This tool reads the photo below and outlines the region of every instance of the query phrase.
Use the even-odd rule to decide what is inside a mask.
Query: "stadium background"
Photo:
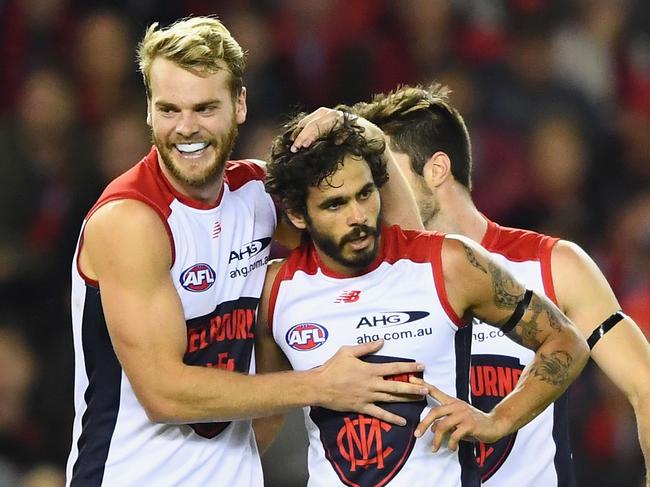
[[[442,81],[453,88],[452,100],[467,120],[473,138],[475,199],[486,215],[503,224],[532,228],[579,242],[596,258],[626,309],[648,333],[650,327],[650,7],[646,0],[279,0],[220,1],[194,0],[167,2],[152,0],[0,0],[0,485],[57,486],[69,447],[72,412],[72,355],[69,316],[69,271],[72,252],[83,215],[108,181],[138,160],[149,148],[144,94],[134,59],[134,49],[147,24],[157,20],[164,24],[189,14],[217,14],[249,53],[245,82],[248,89],[249,119],[242,128],[233,157],[265,157],[271,138],[288,112],[368,99],[372,92],[389,90],[399,83]],[[591,363],[571,391],[571,422],[576,465],[581,487],[640,487],[643,471],[633,412],[625,399]],[[304,485],[304,437],[297,412],[265,459],[269,486]]]

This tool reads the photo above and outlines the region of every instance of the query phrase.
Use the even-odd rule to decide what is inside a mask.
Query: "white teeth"
[[[176,144],[176,149],[183,153],[191,153],[199,151],[207,147],[208,143],[206,142],[198,142],[196,143]]]

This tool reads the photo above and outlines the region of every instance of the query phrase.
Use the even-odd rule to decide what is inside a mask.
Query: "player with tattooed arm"
[[[450,104],[448,87],[434,85],[425,88],[405,86],[390,93],[376,96],[370,103],[358,103],[352,110],[380,126],[388,137],[390,147],[415,193],[426,229],[459,234],[479,243],[502,265],[522,283],[553,301],[572,321],[588,341],[594,361],[627,396],[636,413],[640,442],[646,461],[646,473],[650,465],[650,346],[634,321],[624,314],[611,288],[593,260],[576,244],[531,231],[503,227],[485,217],[475,206],[471,196],[472,164],[469,135],[462,117]],[[497,442],[486,442],[478,445],[477,460],[484,484],[489,487],[576,487],[576,481],[573,469],[568,427],[567,398],[566,393],[527,426]],[[472,349],[472,403],[480,409],[489,410],[515,385],[522,369],[537,358],[530,351],[498,333],[484,323],[475,322]],[[646,474],[646,485],[650,487],[650,478]]]
[[[543,295],[525,288],[476,243],[462,237],[383,226],[378,190],[386,181],[383,138],[364,139],[356,122],[340,113],[341,121],[331,130],[305,148],[301,137],[294,137],[299,118],[287,124],[285,132],[274,141],[266,188],[283,206],[289,220],[305,233],[303,243],[284,261],[270,264],[259,309],[257,357],[260,370],[310,370],[327,362],[340,347],[363,343],[380,338],[385,342],[381,351],[364,357],[369,362],[413,361],[425,364],[424,372],[392,377],[426,386],[431,396],[425,400],[414,398],[386,406],[407,420],[407,425],[399,428],[358,413],[334,411],[323,407],[306,407],[304,411],[309,440],[309,486],[479,486],[480,480],[469,440],[492,442],[519,429],[560,396],[586,363],[589,347],[568,319]],[[468,405],[471,326],[474,317],[491,324],[508,337],[530,349],[534,356],[512,393],[487,413]]]

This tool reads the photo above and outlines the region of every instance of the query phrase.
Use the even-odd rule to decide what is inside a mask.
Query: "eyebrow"
[[[317,206],[321,209],[325,209],[329,206],[333,204],[341,205],[347,202],[349,198],[346,198],[341,196],[337,196],[335,197],[331,197],[326,199]]]
[[[214,105],[219,106],[222,104],[221,100],[215,99],[204,101],[193,105],[192,108],[194,110],[199,110]],[[155,105],[158,108],[166,108],[176,110],[180,110],[176,104],[162,100],[156,102]]]
[[[357,196],[365,192],[375,188],[376,186],[374,182],[368,182],[367,184],[363,186],[359,192],[357,192]]]
[[[334,197],[328,198],[319,204],[317,208],[324,209],[333,204],[337,204],[340,205],[345,203],[350,199],[342,196],[336,196]],[[354,196],[358,196],[365,192],[376,188],[375,182],[367,182]]]

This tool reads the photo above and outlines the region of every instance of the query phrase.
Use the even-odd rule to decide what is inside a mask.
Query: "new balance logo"
[[[220,222],[216,221],[214,224],[212,232],[212,238],[215,239],[220,235],[222,229],[221,226]]]
[[[333,302],[338,303],[350,303],[358,301],[360,296],[361,290],[352,290],[350,291],[345,291]]]

